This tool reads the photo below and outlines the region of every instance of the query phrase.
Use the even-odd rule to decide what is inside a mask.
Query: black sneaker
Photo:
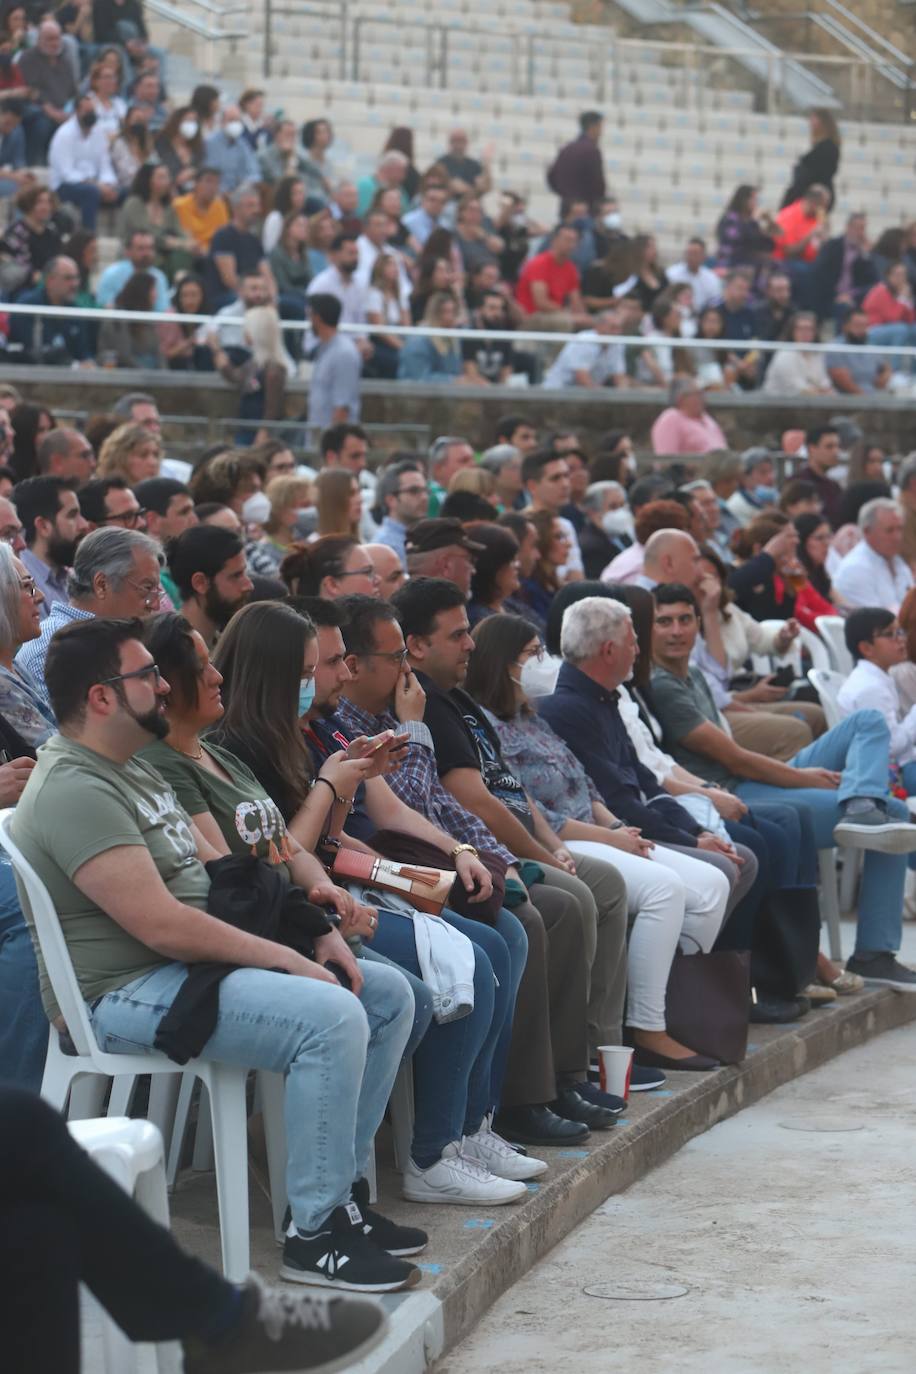
[[[363,1217],[355,1203],[351,1202],[335,1209],[319,1231],[298,1234],[285,1238],[280,1275],[288,1281],[369,1293],[384,1293],[410,1288],[419,1283],[421,1276],[417,1267],[391,1256],[363,1234]]]
[[[916,971],[900,963],[892,951],[871,953],[867,952],[854,954],[847,962],[846,967],[848,971],[859,974],[865,981],[866,985],[886,986],[902,992],[916,992]]]
[[[646,1092],[663,1087],[667,1081],[665,1073],[658,1069],[641,1066],[635,1063],[631,1063],[629,1093],[640,1092]],[[586,1080],[591,1084],[600,1085],[600,1067],[596,1061],[590,1061]]]
[[[400,1225],[380,1214],[369,1206],[369,1184],[367,1179],[360,1179],[354,1183],[351,1194],[362,1215],[364,1235],[377,1246],[391,1255],[399,1257],[411,1256],[422,1252],[428,1244],[428,1234],[419,1228]]]
[[[588,1102],[610,1111],[615,1115],[620,1115],[626,1110],[626,1101],[621,1097],[601,1091],[599,1086],[586,1081],[575,1083],[575,1093]]]
[[[315,1294],[295,1294],[268,1288],[252,1273],[241,1292],[241,1320],[214,1343],[193,1337],[183,1341],[185,1374],[275,1374],[298,1371],[302,1374],[327,1374],[350,1367],[383,1340],[389,1322],[381,1307],[372,1301]]]

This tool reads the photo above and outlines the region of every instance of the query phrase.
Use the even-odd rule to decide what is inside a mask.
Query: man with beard
[[[358,235],[341,231],[332,242],[329,253],[330,265],[313,277],[307,289],[307,298],[314,296],[331,295],[339,301],[341,306],[340,324],[366,325],[366,307],[369,287],[357,275],[359,260]],[[365,360],[372,355],[372,347],[367,337],[350,335]]]
[[[44,667],[52,637],[67,623],[98,618],[146,618],[160,607],[160,594],[158,548],[149,537],[138,530],[112,527],[93,530],[78,542],[67,586],[69,601],[56,600],[44,622],[39,637],[23,644],[15,663],[32,675],[39,690],[50,706],[44,679]]]
[[[229,530],[209,525],[200,525],[187,530],[172,543],[168,551],[169,572],[181,598],[181,612],[210,648],[233,615],[250,597],[253,587],[247,572],[242,540]]]
[[[54,602],[68,602],[67,583],[78,540],[90,528],[82,515],[76,492],[76,480],[55,476],[35,476],[18,483],[14,491],[14,502],[22,524],[27,547],[20,557],[44,597],[39,609],[42,620],[46,619]]]

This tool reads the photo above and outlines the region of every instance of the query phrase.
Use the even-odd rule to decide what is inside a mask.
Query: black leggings
[[[157,1224],[73,1141],[62,1118],[36,1096],[10,1085],[0,1085],[0,1288],[6,1313],[0,1362],[6,1374],[76,1374],[79,1370],[78,1283],[83,1282],[132,1341],[163,1341],[216,1331],[238,1308],[238,1291],[205,1264],[187,1255],[164,1228]]]

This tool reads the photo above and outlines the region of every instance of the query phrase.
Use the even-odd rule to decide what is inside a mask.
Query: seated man
[[[672,583],[657,588],[653,652],[656,667],[652,681],[654,704],[672,754],[683,766],[751,803],[776,801],[809,808],[814,817],[816,848],[844,844],[866,849],[855,953],[846,966],[870,982],[916,992],[916,973],[899,963],[894,955],[899,948],[906,852],[916,850],[916,829],[908,821],[904,804],[887,797],[890,736],[887,725],[877,710],[858,711],[784,764],[739,746],[722,726],[705,679],[689,662],[698,631],[697,602],[689,588]]]
[[[413,997],[401,973],[383,965],[360,966],[332,924],[313,936],[314,959],[207,914],[210,879],[204,865],[218,854],[192,823],[160,776],[134,755],[168,730],[162,710],[169,689],[140,640],[138,622],[97,619],[65,627],[54,639],[45,670],[60,733],[45,748],[15,811],[14,839],[50,891],[99,1043],[110,1052],[153,1046],[162,1010],[172,1005],[193,964],[219,962],[233,966],[220,985],[218,1022],[202,1053],[207,1059],[286,1074],[289,1201],[293,1218],[284,1245],[283,1275],[294,1281],[380,1293],[414,1286],[421,1276],[415,1266],[392,1257],[364,1234],[364,1220],[352,1197],[353,1184],[363,1176],[413,1019]],[[333,890],[315,857],[300,851],[302,877]],[[60,1015],[39,955],[43,1001],[50,1020]],[[333,961],[352,979],[352,993],[324,966]]]
[[[77,101],[72,116],[60,125],[51,140],[48,156],[51,188],[61,200],[75,205],[79,210],[85,230],[95,231],[99,210],[102,205],[116,205],[119,195],[117,178],[110,159],[108,137],[98,125],[93,95],[83,95]]]
[[[134,229],[127,234],[123,247],[123,256],[114,261],[103,271],[96,288],[96,299],[101,307],[112,307],[121,291],[134,273],[143,272],[152,276],[156,284],[154,310],[163,312],[170,308],[170,287],[165,274],[155,266],[156,254],[155,239],[151,232],[141,229]]]
[[[51,307],[46,314],[33,315],[19,314],[13,316],[9,328],[9,344],[20,346],[19,361],[47,366],[71,367],[77,363],[91,365],[93,349],[93,337],[88,322],[82,317],[68,318],[68,308],[73,306],[80,287],[80,274],[76,263],[68,256],[56,256],[47,263],[42,284],[19,296],[19,304]]]
[[[914,582],[913,573],[902,556],[904,526],[903,509],[899,503],[887,497],[877,497],[863,504],[857,519],[863,537],[840,562],[833,577],[834,588],[844,602],[855,607],[881,605],[896,613]]]
[[[900,626],[893,611],[880,607],[855,609],[848,617],[844,629],[846,645],[856,665],[839,692],[837,702],[844,716],[865,709],[878,710],[884,716],[890,735],[890,759],[901,768],[904,785],[909,796],[916,794],[916,706],[903,713],[896,685],[889,669],[907,659],[906,633]]]

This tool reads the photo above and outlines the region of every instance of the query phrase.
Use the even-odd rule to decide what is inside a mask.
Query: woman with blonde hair
[[[268,482],[265,493],[270,503],[270,514],[264,524],[264,537],[249,543],[245,550],[249,572],[276,579],[282,562],[295,546],[295,527],[300,509],[309,502],[311,493],[311,480],[295,475],[280,475]]]
[[[394,254],[382,250],[378,254],[372,268],[366,302],[366,321],[373,326],[410,326],[412,316],[402,301],[400,266]],[[405,336],[374,331],[370,336],[374,351],[372,361],[375,375],[388,378],[396,378],[400,354],[405,342]]]
[[[460,344],[457,339],[432,335],[409,337],[400,354],[398,365],[398,378],[402,380],[432,381],[457,380],[463,373],[463,359]],[[458,322],[458,303],[451,291],[437,291],[429,298],[422,321],[425,326],[454,329]]]
[[[352,473],[343,468],[327,468],[320,471],[314,483],[315,497],[318,515],[317,533],[319,537],[330,535],[341,535],[358,539],[362,505],[362,499],[358,481]]]
[[[498,511],[498,498],[496,492],[496,477],[489,471],[477,465],[465,468],[454,473],[448,484],[447,491],[449,495],[461,491],[473,492],[494,506],[494,512]]]
[[[103,477],[116,475],[123,477],[132,487],[144,480],[158,476],[162,454],[159,440],[142,425],[132,422],[121,425],[106,438],[100,449],[96,476]]]

